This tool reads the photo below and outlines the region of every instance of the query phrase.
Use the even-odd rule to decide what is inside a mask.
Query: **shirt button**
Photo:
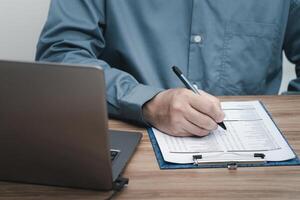
[[[202,41],[202,37],[199,35],[195,35],[194,38],[194,42],[196,43],[200,43]]]

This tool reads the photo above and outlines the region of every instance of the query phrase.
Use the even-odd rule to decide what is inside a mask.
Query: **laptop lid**
[[[67,65],[40,63],[32,63],[0,61],[0,158],[1,162],[0,169],[0,180],[12,181],[84,188],[110,190],[113,184],[109,148],[109,139],[107,131],[107,116],[105,96],[105,88],[103,71],[99,67]]]

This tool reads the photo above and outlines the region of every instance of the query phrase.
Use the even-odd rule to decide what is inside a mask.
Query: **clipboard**
[[[297,155],[296,158],[286,161],[274,162],[266,161],[268,162],[247,163],[233,163],[203,164],[195,165],[197,164],[179,164],[167,162],[164,160],[158,144],[154,135],[152,128],[148,128],[147,130],[157,161],[160,168],[160,169],[164,170],[169,169],[183,169],[204,168],[222,168],[235,169],[239,167],[261,167],[282,166],[295,166],[300,165],[300,161],[298,157]]]
[[[295,158],[290,160],[284,161],[270,161],[252,162],[238,162],[216,163],[202,163],[198,164],[196,159],[193,165],[193,163],[184,164],[180,164],[167,162],[164,159],[157,141],[153,132],[152,128],[148,128],[147,130],[157,161],[159,166],[161,170],[174,169],[185,169],[206,168],[228,168],[229,170],[236,169],[239,167],[262,167],[283,166],[295,166],[300,165],[300,161],[297,155],[288,142],[287,142],[290,147],[296,156]],[[272,117],[262,102],[260,102],[260,103],[271,119],[274,122],[273,118]],[[287,141],[287,140],[280,130],[276,124],[277,123],[274,123],[277,129],[278,129],[284,139]]]

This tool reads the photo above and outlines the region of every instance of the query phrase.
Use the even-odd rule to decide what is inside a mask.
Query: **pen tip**
[[[224,123],[222,122],[217,124],[220,126],[225,130],[227,130],[227,129]]]

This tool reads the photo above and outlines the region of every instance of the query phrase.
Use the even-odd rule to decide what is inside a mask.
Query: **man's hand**
[[[224,118],[224,114],[222,110],[218,99],[200,90],[201,95],[193,93],[193,92],[187,89],[170,89],[160,93],[143,106],[143,115],[145,120],[153,126],[161,131],[174,136],[204,136],[209,134],[209,132],[217,128],[217,123],[222,122]]]

